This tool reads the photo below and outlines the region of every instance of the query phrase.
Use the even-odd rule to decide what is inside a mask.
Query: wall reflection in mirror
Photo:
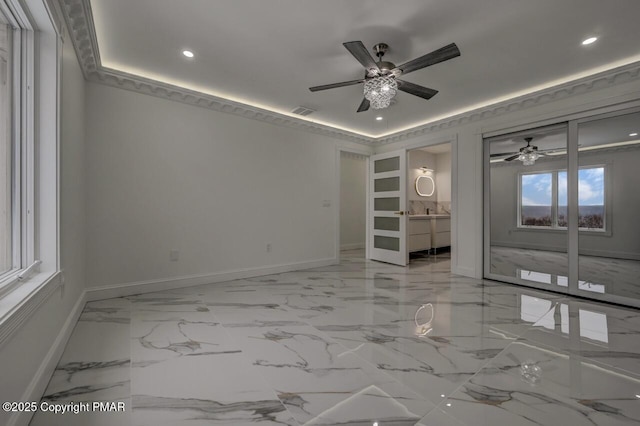
[[[485,276],[519,284],[636,306],[640,304],[640,140],[640,111],[577,120],[569,123],[524,131],[485,139],[485,237],[489,242],[484,244],[488,259],[485,263]],[[568,169],[568,146],[573,146],[578,165]],[[578,129],[569,143],[568,125]],[[577,184],[571,195],[568,183],[571,177]],[[577,229],[577,238],[569,239],[570,229]],[[570,265],[574,265],[577,275],[570,279]]]
[[[582,295],[600,289],[601,293],[627,298],[640,299],[640,136],[640,112],[580,123],[578,127],[579,198],[579,226],[578,249],[579,253],[578,266],[579,285],[578,294]]]

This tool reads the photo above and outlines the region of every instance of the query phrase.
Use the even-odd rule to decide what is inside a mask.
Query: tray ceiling
[[[300,105],[317,111],[303,119],[357,133],[370,138],[378,138],[440,119],[640,60],[637,42],[640,38],[640,3],[636,0],[618,0],[606,3],[599,0],[532,1],[528,0],[430,0],[338,0],[332,1],[304,0],[90,0],[101,63],[103,67],[175,85],[286,115]],[[312,86],[362,78],[363,68],[341,44],[360,39],[369,48],[380,41],[391,47],[384,59],[399,64],[454,42],[460,47],[461,57],[409,74],[403,79],[440,91],[428,102],[403,92],[396,95],[397,103],[388,109],[355,112],[362,98],[362,85],[312,93],[307,89]],[[581,41],[592,35],[599,37],[598,42],[582,47]],[[180,54],[185,49],[191,49],[196,55],[191,61]]]

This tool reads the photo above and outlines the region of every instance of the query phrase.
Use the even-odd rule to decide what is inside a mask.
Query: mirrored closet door
[[[560,124],[484,138],[484,277],[502,281],[633,306],[640,306],[640,137],[640,110],[589,117]]]
[[[640,300],[640,136],[640,111],[631,114],[615,115],[578,123],[578,257],[578,282],[576,294],[581,296],[623,303],[627,300]]]
[[[567,158],[567,126],[563,125],[540,128],[500,136],[485,140],[485,154],[488,165],[484,170],[489,186],[485,199],[488,204],[488,246],[486,250],[487,270],[493,277],[506,277],[511,282],[545,288],[568,286],[568,256],[566,184]]]

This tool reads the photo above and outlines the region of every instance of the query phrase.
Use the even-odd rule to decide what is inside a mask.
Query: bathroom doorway
[[[451,235],[452,225],[451,221],[452,205],[452,143],[443,143],[409,150],[407,154],[407,211],[408,217],[407,240],[410,264],[433,262],[445,264],[450,269],[452,239]]]

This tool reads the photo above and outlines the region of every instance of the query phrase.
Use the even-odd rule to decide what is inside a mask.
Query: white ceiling
[[[287,114],[299,105],[318,110],[306,119],[374,137],[382,136],[525,93],[640,60],[638,45],[640,38],[640,0],[330,0],[91,0],[102,66],[158,80]],[[342,47],[342,42],[360,40],[369,48],[380,41],[391,45],[385,59],[400,64],[454,42],[460,47],[461,57],[403,76],[408,81],[439,90],[439,94],[429,101],[399,91],[396,104],[386,110],[355,113],[363,95],[361,85],[311,93],[308,87],[362,78],[364,68]],[[592,34],[601,38],[586,48],[579,43]],[[186,60],[180,52],[187,47],[197,54],[193,60]],[[385,118],[381,121],[374,120],[377,114]]]

